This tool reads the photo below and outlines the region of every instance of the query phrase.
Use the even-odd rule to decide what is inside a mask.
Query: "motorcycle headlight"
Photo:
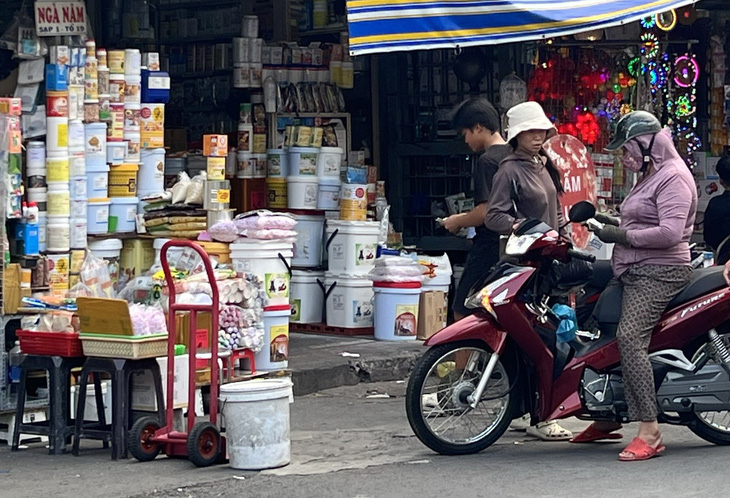
[[[519,236],[512,235],[508,240],[505,250],[505,254],[512,256],[521,256],[525,254],[536,240],[537,240],[543,235],[540,233],[533,234],[527,234]]]

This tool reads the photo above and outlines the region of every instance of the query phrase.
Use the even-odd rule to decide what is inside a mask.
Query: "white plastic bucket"
[[[68,155],[62,155],[64,156],[48,157],[46,159],[46,173],[47,181],[52,182],[68,182],[70,177],[70,168]]]
[[[87,194],[89,199],[102,199],[108,197],[108,187],[110,167],[106,164],[96,165],[91,165],[87,164]]]
[[[107,197],[106,199],[89,199],[87,206],[87,234],[102,234],[108,232],[109,211],[110,201]]]
[[[292,395],[292,382],[288,379],[258,379],[221,385],[220,394],[223,415],[225,419],[227,445],[231,468],[243,470],[259,470],[287,465],[291,459],[290,426],[290,399]]]
[[[68,139],[68,145],[69,149],[76,148],[83,148],[85,141],[85,134],[84,125],[81,120],[69,120]]]
[[[318,181],[318,191],[317,210],[334,211],[339,211],[340,205],[340,196],[341,182],[339,178],[320,177]]]
[[[298,222],[294,229],[297,233],[297,236],[293,252],[292,265],[296,267],[306,267],[304,268],[319,267],[322,263],[322,246],[324,235],[324,225],[325,219],[323,214],[319,215],[314,215],[294,214],[294,219]]]
[[[366,278],[358,278],[351,275],[327,273],[325,278],[326,324],[331,327],[352,328],[356,329],[373,327],[373,291],[372,282]]]
[[[119,142],[107,142],[107,163],[112,164],[123,164],[127,153],[127,143],[123,141]]]
[[[266,307],[263,313],[264,337],[264,345],[261,351],[255,354],[255,362],[257,370],[275,370],[284,369],[288,367],[289,347],[289,319],[291,315],[291,309],[289,304],[285,305]]]
[[[127,149],[124,163],[139,163],[141,159],[141,136],[139,131],[129,131],[125,129],[123,134],[124,140],[127,144]]]
[[[367,274],[375,263],[378,240],[380,230],[378,222],[348,221],[328,220],[326,231],[327,242],[326,249],[328,256],[328,269],[334,273],[345,273],[362,276]]]
[[[87,218],[87,198],[81,199],[71,199],[70,204],[70,218]]]
[[[48,217],[47,212],[39,212],[38,221],[39,245],[39,252],[43,252],[47,251],[47,233]]]
[[[46,117],[46,156],[59,155],[64,155],[68,153],[68,117]]]
[[[415,340],[417,335],[417,321],[421,286],[420,282],[406,283],[375,282],[373,286],[374,290],[374,335],[376,340],[387,341],[400,341]]]
[[[317,162],[317,176],[322,177],[329,177],[340,178],[340,170],[342,161],[343,149],[336,147],[321,147]]]
[[[250,239],[244,241],[240,241],[230,245],[232,263],[235,271],[252,273],[259,276],[265,284],[265,306],[272,306],[289,304],[290,288],[290,272],[293,244],[289,242]]]
[[[87,179],[83,176],[70,178],[69,187],[71,199],[87,199]]]
[[[110,199],[109,218],[116,218],[116,228],[113,233],[127,233],[136,231],[136,216],[139,199],[135,197],[119,197]]]
[[[288,176],[289,169],[288,166],[288,151],[281,149],[269,149],[267,152],[267,159],[268,177],[284,177]]]
[[[293,270],[291,280],[291,316],[290,321],[294,323],[317,324],[323,322],[324,288],[323,288],[325,281],[325,272],[321,271],[311,271]]]
[[[51,252],[68,252],[70,249],[70,227],[69,218],[65,217],[61,217],[49,216],[47,227],[47,237],[46,241],[47,245],[47,250]]]
[[[80,176],[86,176],[86,157],[83,145],[81,148],[75,149],[69,149],[69,168],[71,177]]]
[[[299,175],[316,177],[317,171],[317,163],[319,152],[319,148],[307,147],[289,147],[289,161],[288,163],[290,176],[295,176]]]
[[[39,187],[37,188],[27,188],[27,194],[28,202],[36,202],[41,213],[47,211],[47,187]]]
[[[70,234],[69,245],[71,249],[82,249],[86,248],[87,238],[87,219],[85,218],[72,218],[70,221]]]
[[[318,181],[317,177],[311,176],[289,176],[287,179],[287,204],[289,209],[316,210],[318,197]]]
[[[237,170],[236,174],[237,178],[241,178],[246,179],[254,178],[255,170],[255,159],[252,153],[243,151],[239,151],[237,154]]]
[[[69,182],[48,182],[47,201],[47,209],[49,216],[57,216],[68,217],[70,214],[70,199]]]
[[[84,125],[85,141],[84,145],[85,149],[87,168],[91,166],[98,166],[106,164],[107,156],[107,124],[101,123],[89,123]]]
[[[164,192],[165,149],[161,148],[155,149],[143,149],[141,152],[141,163],[138,175],[138,187],[137,192],[140,197],[150,194],[156,194]]]

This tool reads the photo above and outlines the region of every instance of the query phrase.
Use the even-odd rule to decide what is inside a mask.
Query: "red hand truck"
[[[225,441],[218,426],[218,402],[219,386],[218,345],[217,334],[219,327],[219,294],[213,270],[207,255],[199,245],[187,240],[176,240],[165,243],[161,250],[161,262],[169,294],[168,319],[168,332],[166,414],[165,426],[160,427],[160,423],[155,417],[146,417],[137,421],[129,431],[129,451],[138,461],[150,461],[156,458],[162,449],[168,457],[186,457],[199,468],[211,465],[217,461],[220,455],[225,455]],[[191,248],[201,256],[212,291],[212,305],[187,304],[178,304],[175,285],[167,258],[167,251],[173,247]],[[190,312],[190,331],[187,347],[189,358],[188,387],[187,432],[178,432],[173,429],[174,406],[173,398],[174,388],[174,367],[177,312]],[[195,336],[197,328],[197,315],[204,312],[210,313],[212,317],[210,407],[209,420],[196,421],[195,407],[197,342]]]

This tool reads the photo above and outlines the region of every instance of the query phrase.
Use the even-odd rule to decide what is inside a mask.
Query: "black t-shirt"
[[[475,205],[479,205],[488,201],[492,188],[493,179],[498,170],[500,162],[515,151],[509,144],[501,144],[489,147],[479,158],[477,162],[474,174],[474,199]],[[491,231],[482,224],[475,228],[476,234],[473,243],[494,242],[499,240],[499,235],[495,232]]]

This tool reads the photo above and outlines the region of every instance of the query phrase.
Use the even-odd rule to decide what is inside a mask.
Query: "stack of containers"
[[[38,222],[39,238],[39,252],[46,252],[47,220],[47,183],[46,156],[45,143],[37,141],[30,141],[26,147],[26,170],[28,183],[27,196],[28,202],[36,202],[39,209],[39,218]]]
[[[86,176],[86,194],[88,199],[86,208],[87,218],[87,234],[101,234],[109,232],[109,167],[106,162],[107,158],[107,123],[86,123],[85,128]]]
[[[227,221],[232,221],[234,210],[230,209],[230,182],[225,179],[225,168],[228,151],[228,139],[226,135],[203,135],[203,153],[206,158],[207,166],[207,177],[205,190],[204,207],[207,213],[207,227],[209,228],[220,222]]]
[[[261,93],[254,93],[251,98],[252,102],[240,104],[240,118],[238,130],[237,155],[237,168],[236,177],[244,179],[267,178],[267,142],[265,117]]]
[[[326,235],[326,248],[328,256],[328,271],[325,277],[326,321],[328,326],[350,329],[364,329],[373,327],[373,286],[367,275],[375,263],[380,228],[378,222],[327,220]]]
[[[255,16],[246,16],[242,25],[242,37],[237,38],[233,38],[234,88],[261,88],[263,85],[263,63],[262,55],[264,44],[263,39],[258,37],[259,27],[258,18]]]
[[[69,151],[69,101],[68,78],[68,47],[55,47],[51,54],[51,64],[46,65],[46,86],[47,102],[46,125],[47,129],[45,163],[47,225],[46,230],[46,251],[53,254],[49,255],[49,261],[63,260],[68,261],[70,246],[70,174]],[[51,292],[61,294],[68,290],[68,275],[67,270],[61,273],[51,271],[50,278]],[[44,212],[41,192],[32,192],[39,203],[39,212]],[[40,155],[35,155],[33,172],[38,173],[43,172],[37,163]]]
[[[162,193],[165,189],[165,168],[164,129],[165,103],[169,101],[170,85],[169,74],[160,71],[159,53],[151,52],[143,55],[144,66],[142,70],[142,102],[140,106],[140,112],[134,125],[140,129],[140,164],[137,196],[141,198]],[[138,212],[143,212],[143,204],[139,203]]]

